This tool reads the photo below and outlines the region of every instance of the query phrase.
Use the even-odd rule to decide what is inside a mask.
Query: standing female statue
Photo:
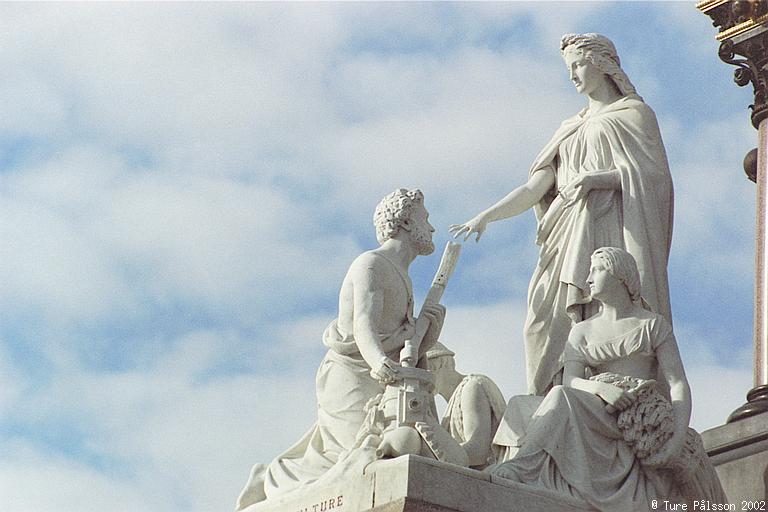
[[[541,247],[538,262],[528,290],[528,310],[524,333],[526,349],[528,392],[540,395],[559,382],[562,374],[562,353],[572,324],[594,315],[597,306],[591,303],[586,282],[591,252],[601,246],[625,248],[638,262],[643,298],[651,308],[671,322],[667,274],[667,264],[672,232],[673,189],[665,151],[654,112],[643,101],[622,69],[613,42],[599,34],[565,35],[561,42],[562,55],[576,89],[588,98],[588,106],[577,115],[565,120],[531,165],[528,181],[466,223],[449,227],[454,236],[467,238],[475,232],[478,241],[489,223],[515,216],[533,207],[538,221],[537,242]]]

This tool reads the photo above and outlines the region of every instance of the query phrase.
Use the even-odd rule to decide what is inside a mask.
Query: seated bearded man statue
[[[435,250],[431,239],[434,229],[429,222],[422,191],[399,189],[385,197],[376,207],[373,219],[380,247],[362,254],[353,261],[341,286],[338,317],[330,323],[323,336],[323,343],[329,348],[316,375],[318,421],[302,439],[268,465],[257,464],[252,470],[250,479],[238,501],[238,511],[266,499],[281,495],[317,480],[339,461],[341,455],[354,448],[356,437],[366,417],[365,406],[370,400],[383,392],[386,385],[398,381],[401,367],[396,361],[405,342],[414,335],[413,294],[408,268],[417,256],[430,254]],[[429,304],[422,311],[430,323],[423,340],[427,347],[436,342],[442,328],[445,310],[441,304]]]

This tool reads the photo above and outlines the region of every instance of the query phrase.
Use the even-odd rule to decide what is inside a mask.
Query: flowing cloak
[[[259,463],[253,467],[248,483],[238,499],[237,510],[242,510],[251,504],[281,495],[317,480],[335,465],[342,454],[354,447],[356,436],[365,418],[365,406],[368,401],[384,391],[384,386],[370,376],[371,368],[360,354],[353,333],[343,331],[336,318],[327,327],[323,336],[323,342],[329,349],[320,365],[316,377],[316,389],[318,418],[316,424],[295,444],[267,465]],[[412,294],[410,283],[397,267],[383,256],[378,254],[383,260],[388,261],[403,279],[403,284],[408,293],[408,310],[400,326],[388,333],[379,333],[379,339],[383,350],[390,359],[397,359],[406,339],[412,338],[415,328]]]
[[[469,436],[465,429],[464,420],[464,414],[462,410],[462,400],[464,392],[473,386],[479,386],[488,400],[490,411],[490,416],[487,420],[491,426],[490,433],[495,433],[504,414],[506,403],[500,390],[490,378],[484,375],[474,374],[469,374],[460,382],[450,397],[441,424],[451,435],[456,441],[462,444],[469,440]],[[476,469],[481,469],[497,461],[497,448],[488,446],[491,450],[487,463],[480,467],[472,467]]]
[[[528,310],[524,333],[529,394],[543,395],[552,385],[563,366],[562,355],[571,325],[589,315],[596,307],[589,304],[587,279],[592,251],[603,246],[612,246],[626,249],[636,259],[641,279],[641,295],[651,310],[662,315],[671,323],[667,268],[672,233],[673,189],[666,155],[654,112],[637,95],[629,95],[593,114],[587,109],[563,122],[553,137],[536,158],[530,170],[530,175],[547,169],[555,174],[555,185],[534,208],[538,222],[537,243],[541,246],[538,261],[528,290]],[[620,174],[620,190],[594,189],[583,199],[568,207],[560,191],[581,174],[614,170]]]

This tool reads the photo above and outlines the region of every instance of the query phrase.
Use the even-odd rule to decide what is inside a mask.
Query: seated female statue
[[[665,318],[640,307],[640,278],[635,260],[627,251],[605,246],[592,254],[588,284],[593,298],[601,303],[601,310],[588,320],[575,324],[570,333],[564,354],[564,384],[553,388],[543,400],[530,421],[518,452],[493,471],[501,477],[566,493],[585,500],[600,511],[650,510],[653,499],[683,502],[698,498],[725,503],[721,486],[695,432],[688,428],[691,408],[690,391],[671,326]],[[657,375],[663,376],[665,386],[656,386]]]

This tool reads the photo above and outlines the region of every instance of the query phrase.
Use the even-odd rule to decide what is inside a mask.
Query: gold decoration
[[[731,0],[705,0],[697,3],[696,6],[697,9],[704,13],[718,6],[729,2]]]
[[[721,32],[716,36],[716,40],[721,42],[725,40],[736,36],[746,32],[760,25],[768,23],[768,13],[755,19],[752,19],[734,26]]]

